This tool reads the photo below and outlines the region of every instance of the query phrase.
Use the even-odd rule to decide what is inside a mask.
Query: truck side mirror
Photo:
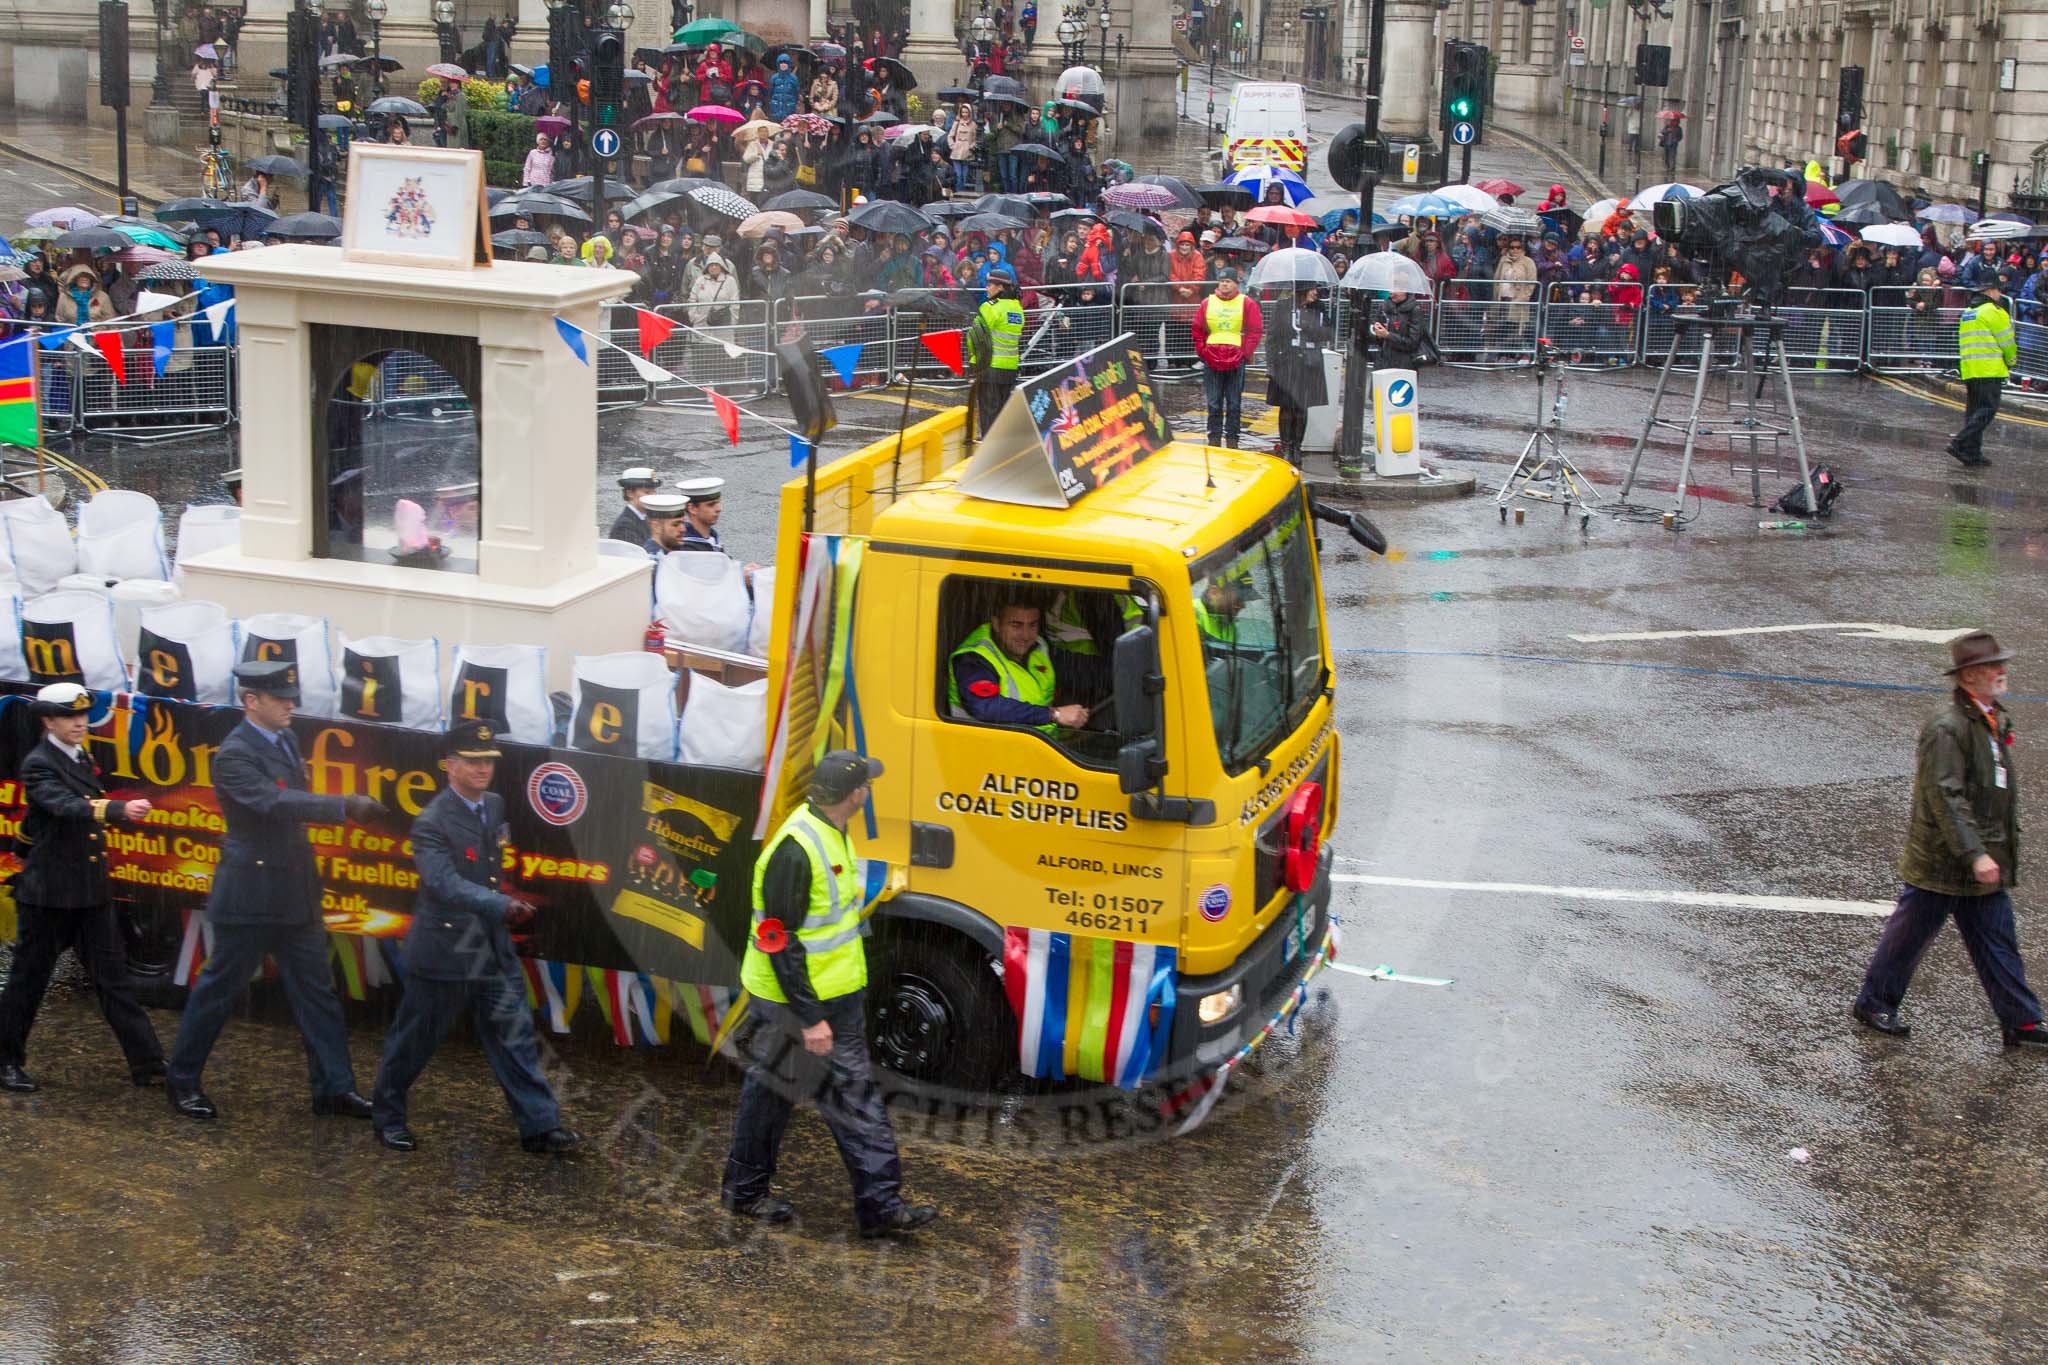
[[[1378,527],[1361,512],[1346,512],[1319,501],[1311,503],[1311,509],[1316,519],[1343,527],[1353,540],[1373,554],[1384,555],[1387,548],[1386,539]]]
[[[1156,736],[1149,735],[1125,743],[1118,749],[1117,764],[1120,792],[1132,794],[1152,789],[1166,776],[1167,762],[1159,755],[1160,741]]]

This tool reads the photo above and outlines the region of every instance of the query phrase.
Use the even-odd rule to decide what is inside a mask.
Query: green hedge
[[[526,154],[534,145],[535,119],[524,115],[484,112],[472,109],[468,117],[471,144],[484,153],[488,184],[515,188],[519,185]]]

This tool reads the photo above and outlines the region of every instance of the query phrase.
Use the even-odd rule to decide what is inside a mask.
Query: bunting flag
[[[367,999],[362,938],[356,935],[330,932],[330,955],[340,966],[348,998],[359,1002]]]
[[[63,328],[39,335],[37,341],[42,348],[53,351],[61,348],[77,334],[77,328]]]
[[[0,445],[15,445],[32,449],[41,445],[37,384],[37,355],[29,335],[0,343]]]
[[[183,912],[183,937],[173,976],[174,985],[189,986],[198,976],[212,949],[212,930],[203,913],[188,909]]]
[[[1018,1022],[1019,1066],[1029,1076],[1062,1080],[1076,1077],[1134,1090],[1165,1052],[1173,1018],[1176,951],[1172,946],[1090,937],[1038,929],[1006,928],[1003,985]]]
[[[114,375],[118,384],[125,384],[127,380],[123,339],[119,332],[100,331],[91,334],[91,340]]]
[[[583,972],[593,991],[608,1030],[613,1033],[614,1040],[622,1045],[630,1044],[630,1037],[624,1038],[619,1037],[619,1012],[612,991],[612,973],[604,969],[592,966],[584,966]]]
[[[809,458],[812,450],[812,443],[797,435],[791,435],[789,439],[790,447],[790,464],[792,468],[802,467]]]
[[[841,345],[820,350],[818,354],[832,365],[843,385],[851,386],[858,363],[864,348],[864,343],[847,343]]]
[[[234,308],[235,300],[230,298],[212,304],[201,310],[206,318],[212,334],[217,338],[222,336],[227,325],[229,312]]]
[[[956,376],[964,376],[963,348],[963,332],[957,329],[933,333],[924,333],[921,339],[927,350]]]
[[[642,380],[654,384],[672,382],[674,377],[670,372],[646,359],[627,352],[624,354]]]
[[[550,1031],[557,1034],[568,1034],[580,996],[580,976],[562,963],[521,958],[521,966],[528,980],[529,1001],[538,1009],[544,1008],[547,1014]]]
[[[699,1004],[705,1019],[710,1039],[709,1045],[714,1052],[722,1052],[729,1056],[738,1056],[728,1037],[745,1017],[745,994],[722,986],[694,985],[683,988],[697,992]]]
[[[674,320],[645,309],[635,308],[638,334],[638,344],[642,355],[650,356],[657,347],[670,338],[677,325]]]
[[[159,311],[182,302],[183,296],[161,293],[142,288],[138,293],[136,307],[137,315]]]
[[[585,364],[589,364],[588,353],[581,330],[559,317],[554,320],[558,333],[575,356]]]
[[[165,374],[175,348],[176,336],[176,324],[172,322],[160,322],[151,325],[152,351],[152,363],[155,374],[160,378]]]
[[[725,430],[731,443],[736,447],[738,443],[739,409],[733,401],[714,391],[709,391],[714,411]]]

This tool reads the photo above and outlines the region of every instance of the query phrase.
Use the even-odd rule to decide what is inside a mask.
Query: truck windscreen
[[[1302,500],[1297,493],[1228,545],[1199,560],[1191,571],[1195,624],[1200,636],[1214,732],[1223,766],[1238,772],[1294,728],[1327,684],[1311,543]]]

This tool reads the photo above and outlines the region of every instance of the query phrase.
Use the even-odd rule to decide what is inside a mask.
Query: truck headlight
[[[1236,1012],[1242,1003],[1242,985],[1234,985],[1226,991],[1210,994],[1201,998],[1197,1005],[1198,1020],[1205,1026],[1218,1024]]]

